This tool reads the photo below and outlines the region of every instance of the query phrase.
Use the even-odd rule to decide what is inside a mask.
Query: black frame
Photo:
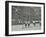
[[[22,2],[19,1],[5,1],[5,36],[13,36],[24,35],[29,35],[40,34],[45,34],[45,3],[42,3],[38,2],[40,3],[36,2],[26,2],[22,1],[24,2],[20,1]],[[9,4],[10,2],[13,3],[23,3],[34,4],[40,4],[44,5],[44,32],[42,33],[33,33],[21,34],[17,34],[9,35],[9,24],[8,26],[9,22],[8,24],[9,18],[8,20],[9,16]]]

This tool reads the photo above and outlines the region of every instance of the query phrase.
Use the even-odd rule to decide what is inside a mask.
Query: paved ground
[[[38,24],[35,25],[35,26],[32,24],[31,23],[29,27],[27,26],[26,28],[25,25],[12,25],[12,31],[18,31],[29,30],[37,30],[41,29],[41,26]]]

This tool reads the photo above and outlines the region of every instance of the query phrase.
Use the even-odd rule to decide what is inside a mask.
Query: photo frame
[[[5,1],[5,35],[8,36],[14,36],[18,35],[16,36],[21,35],[28,35],[41,34],[45,34],[45,3],[31,2],[24,2],[20,1],[22,2],[18,1]]]

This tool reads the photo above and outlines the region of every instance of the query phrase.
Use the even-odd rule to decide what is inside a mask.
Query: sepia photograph
[[[45,19],[44,21],[44,7],[45,7],[44,3],[35,3],[31,2],[33,3],[29,2],[8,2],[7,0],[6,5],[9,5],[7,6],[6,7],[9,14],[7,15],[9,16],[8,19],[9,20],[7,26],[6,24],[8,31],[5,31],[9,33],[6,35],[12,35],[15,34],[13,35],[19,34],[17,35],[21,34],[19,35],[23,34],[21,35],[26,34],[40,34],[44,33],[44,25],[45,27],[44,23]],[[10,4],[7,4],[8,3]]]

